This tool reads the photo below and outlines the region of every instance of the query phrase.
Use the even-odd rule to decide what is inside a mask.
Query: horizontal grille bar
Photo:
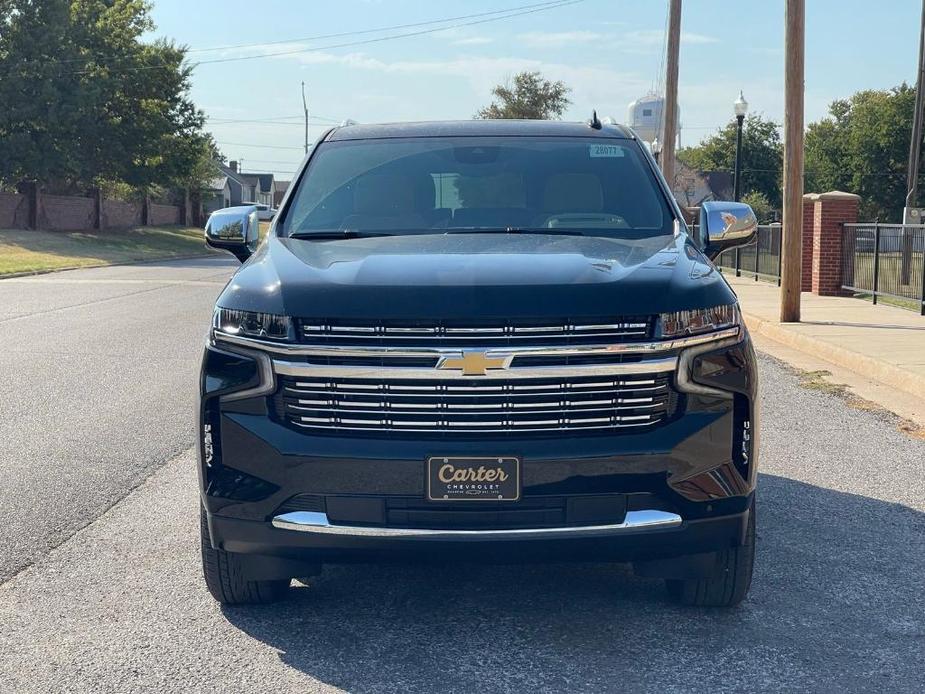
[[[474,344],[486,347],[511,346],[541,337],[545,343],[559,345],[582,344],[592,340],[621,342],[644,340],[653,333],[654,318],[650,316],[638,316],[597,323],[578,323],[566,321],[556,324],[523,324],[511,323],[477,326],[443,324],[397,325],[378,323],[347,325],[310,320],[301,320],[301,332],[302,342],[319,345],[332,344],[360,346],[368,345],[385,346],[406,346],[416,342],[423,345],[441,344],[467,346]]]
[[[434,342],[423,345],[354,345],[273,343],[268,341],[215,332],[216,339],[229,344],[258,349],[289,357],[322,358],[330,360],[348,360],[341,363],[330,361],[326,365],[367,366],[371,364],[351,364],[349,359],[371,360],[382,366],[409,367],[403,360],[416,359],[432,365],[446,358],[453,359],[462,358],[467,352],[478,351],[487,359],[512,359],[514,368],[525,361],[547,358],[557,365],[568,365],[571,359],[596,359],[608,364],[617,363],[624,358],[637,358],[670,352],[739,335],[739,328],[735,326],[718,331],[660,340],[630,343],[602,342],[595,336],[595,342],[584,344],[550,343],[507,346],[482,344],[477,350],[458,346],[446,347]]]
[[[429,388],[437,382],[449,387],[448,380],[456,384],[485,383],[488,378],[503,377],[505,384],[529,383],[539,379],[573,379],[589,377],[597,379],[671,372],[676,369],[678,361],[676,355],[645,360],[606,362],[591,364],[557,365],[540,365],[510,368],[491,372],[491,376],[477,377],[465,376],[462,370],[439,370],[434,367],[386,365],[319,364],[290,360],[274,359],[272,363],[274,372],[279,375],[302,378],[343,379],[363,379],[366,384],[363,388],[378,388],[383,383],[395,379],[409,386],[417,382]]]
[[[650,426],[666,419],[673,405],[668,376],[661,372],[632,378],[538,379],[514,382],[489,380],[459,384],[455,381],[412,383],[389,380],[369,382],[356,379],[299,378],[282,377],[277,398],[277,411],[288,424],[305,429],[358,429],[404,431],[452,431],[456,432],[525,431],[595,428],[621,429]]]

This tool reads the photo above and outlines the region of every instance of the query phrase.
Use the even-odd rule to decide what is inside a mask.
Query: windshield
[[[572,231],[590,235],[641,238],[673,233],[673,215],[635,141],[603,138],[453,137],[340,141],[320,144],[299,184],[281,229],[281,236],[330,232],[413,234],[476,231]]]

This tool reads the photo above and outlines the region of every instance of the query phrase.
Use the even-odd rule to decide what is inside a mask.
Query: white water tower
[[[663,123],[664,97],[650,93],[629,104],[627,125],[633,129],[642,140],[650,144],[658,137],[660,137]],[[679,107],[676,111],[676,131],[678,135],[678,145],[680,145],[680,127],[679,116],[680,112]]]

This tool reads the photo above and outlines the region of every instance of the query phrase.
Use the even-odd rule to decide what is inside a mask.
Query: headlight
[[[213,319],[213,330],[218,333],[238,336],[278,340],[293,340],[294,334],[292,320],[289,316],[221,308],[216,308]]]
[[[740,325],[739,313],[736,305],[730,304],[701,309],[686,310],[660,314],[660,320],[662,337],[667,338],[681,337],[712,332]]]

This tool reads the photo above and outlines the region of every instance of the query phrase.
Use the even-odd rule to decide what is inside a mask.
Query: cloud
[[[482,36],[474,36],[462,38],[452,41],[452,45],[468,46],[489,44],[493,42],[493,39]]]
[[[645,46],[658,47],[662,45],[664,41],[664,32],[660,30],[641,30],[628,32],[622,37],[628,44],[638,47]],[[690,45],[693,44],[707,44],[718,43],[720,39],[707,35],[681,31],[681,43]]]
[[[681,43],[692,44],[710,44],[719,42],[718,38],[706,35],[689,32],[681,32],[681,38],[680,36]]]
[[[575,45],[580,46],[588,42],[599,41],[607,37],[602,34],[590,31],[566,31],[564,32],[531,32],[518,34],[515,39],[525,45],[544,48]]]
[[[618,121],[623,120],[627,104],[647,91],[651,80],[632,72],[620,72],[605,64],[547,62],[540,59],[516,57],[495,57],[464,55],[444,60],[407,60],[387,61],[358,52],[342,54],[321,51],[288,56],[307,65],[339,65],[345,68],[390,75],[417,78],[439,78],[443,83],[449,79],[462,80],[468,83],[472,93],[473,105],[483,105],[491,100],[491,89],[521,71],[540,71],[547,79],[564,81],[572,90],[569,96],[573,103],[570,112],[574,118],[588,117],[592,108],[596,108],[599,114],[615,116]],[[402,115],[401,107],[407,98],[395,102],[383,103],[381,110],[390,110]],[[426,80],[421,79],[419,84],[427,84]]]

